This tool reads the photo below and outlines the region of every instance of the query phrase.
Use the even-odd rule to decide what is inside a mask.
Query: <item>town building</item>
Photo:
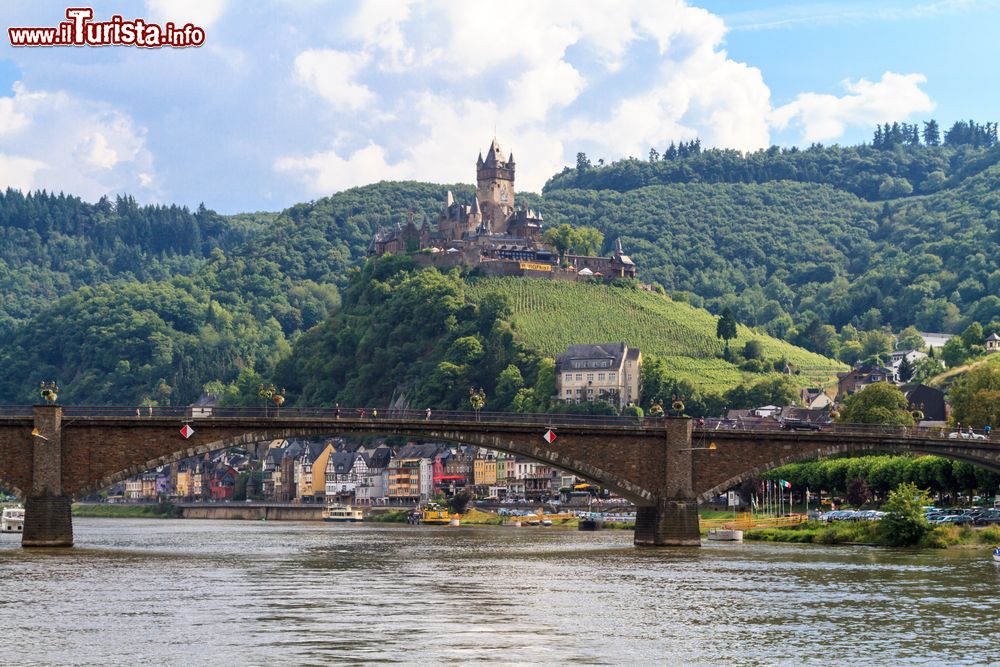
[[[896,377],[892,367],[873,366],[859,367],[853,368],[848,372],[837,373],[838,379],[838,390],[836,400],[841,401],[848,396],[852,395],[867,386],[879,382],[895,382]]]
[[[950,409],[945,399],[945,394],[941,390],[922,384],[904,384],[900,388],[912,409],[923,411],[924,417],[921,423],[927,426],[926,422],[931,422],[942,425],[946,423],[950,413]]]
[[[564,402],[578,403],[600,401],[611,403],[620,408],[640,400],[640,377],[642,357],[639,348],[631,347],[625,342],[617,343],[583,344],[570,345],[567,350],[556,357],[556,371],[557,399]]]
[[[987,337],[984,342],[986,351],[988,353],[1000,352],[1000,336],[998,333],[994,332]]]

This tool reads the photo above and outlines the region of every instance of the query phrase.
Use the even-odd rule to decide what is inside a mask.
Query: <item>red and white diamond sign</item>
[[[549,444],[551,444],[557,439],[557,434],[550,429],[543,435],[543,439]]]
[[[185,439],[189,439],[195,432],[193,428],[190,425],[186,424],[180,429],[180,433]]]

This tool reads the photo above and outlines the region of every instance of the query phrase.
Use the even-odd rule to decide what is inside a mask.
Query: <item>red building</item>
[[[209,491],[210,499],[218,501],[230,499],[234,496],[237,476],[237,472],[232,467],[226,466],[216,470],[210,481]]]

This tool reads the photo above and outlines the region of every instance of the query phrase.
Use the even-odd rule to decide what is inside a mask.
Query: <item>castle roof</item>
[[[485,162],[488,165],[496,164],[498,162],[503,162],[503,158],[500,146],[495,136],[490,146]]]

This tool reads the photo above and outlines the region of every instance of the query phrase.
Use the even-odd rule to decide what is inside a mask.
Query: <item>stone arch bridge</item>
[[[81,496],[154,467],[218,449],[284,438],[340,435],[355,436],[400,436],[467,444],[520,455],[559,467],[618,493],[638,505],[635,544],[655,546],[700,544],[697,504],[745,480],[786,463],[858,452],[883,452],[933,454],[970,462],[1000,473],[1000,443],[949,439],[913,429],[837,425],[821,432],[791,432],[776,430],[725,430],[715,421],[695,429],[690,419],[597,418],[569,415],[435,413],[429,421],[422,412],[394,411],[377,419],[357,417],[355,411],[340,413],[331,409],[219,410],[198,417],[182,408],[162,408],[152,414],[132,408],[63,408],[57,405],[5,409],[6,416],[0,416],[0,482],[25,498],[24,546],[72,546],[73,538],[70,509],[73,496]],[[187,439],[180,433],[185,424],[195,431]],[[544,436],[549,429],[557,436],[551,443]]]

